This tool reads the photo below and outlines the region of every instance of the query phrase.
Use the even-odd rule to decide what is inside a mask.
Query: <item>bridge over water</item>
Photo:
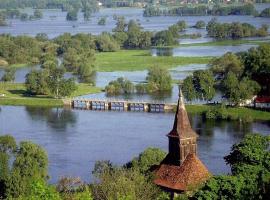
[[[155,102],[133,101],[119,100],[109,99],[103,100],[105,99],[91,99],[75,98],[77,99],[64,100],[64,105],[69,106],[74,109],[95,110],[105,110],[126,111],[132,111],[151,112],[169,112],[173,111],[177,104],[175,103]]]

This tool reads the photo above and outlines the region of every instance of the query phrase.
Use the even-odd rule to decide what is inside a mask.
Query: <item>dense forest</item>
[[[129,200],[170,200],[169,194],[164,192],[160,188],[153,184],[153,166],[159,164],[167,154],[163,151],[156,148],[149,148],[123,166],[116,166],[109,161],[97,161],[92,173],[95,179],[92,183],[86,183],[77,177],[61,177],[56,185],[52,185],[48,184],[48,156],[46,151],[38,145],[27,141],[23,141],[18,144],[12,136],[4,135],[0,137],[0,199],[7,199],[34,200],[40,199],[45,200],[102,200],[106,199]],[[248,134],[237,144],[233,145],[230,152],[225,158],[226,163],[231,167],[231,175],[214,175],[201,186],[192,186],[190,191],[175,198],[175,200],[186,199],[208,199],[217,200],[223,197],[230,199],[259,199],[266,200],[270,193],[270,170],[270,154],[269,150],[270,140],[270,136],[263,136],[259,134]]]

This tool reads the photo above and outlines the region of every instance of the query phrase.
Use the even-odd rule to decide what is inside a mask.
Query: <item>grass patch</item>
[[[11,64],[13,65],[9,65],[8,67],[17,68],[21,68],[30,67],[30,65],[28,64]]]
[[[48,95],[29,96],[25,96],[26,92],[25,84],[21,83],[5,83],[1,82],[0,85],[0,95],[4,94],[4,96],[0,98],[0,105],[11,105],[38,106],[54,106],[56,107],[63,106],[63,101],[60,99],[55,99],[52,97]],[[78,88],[72,95],[72,97],[83,95],[85,94],[96,93],[101,91],[101,89],[93,86],[91,86],[88,84],[84,84],[80,83],[79,85],[78,83]]]
[[[259,45],[265,42],[270,42],[270,40],[268,39],[264,40],[224,40],[216,41],[201,43],[185,44],[180,44],[180,47],[184,47],[197,46],[226,46],[235,45],[250,44]]]
[[[257,120],[270,120],[270,112],[257,110],[249,108],[240,107],[232,108],[234,107],[230,107],[228,108],[227,109],[228,113],[236,118],[244,118],[247,116],[253,117],[252,118],[252,119]],[[186,105],[187,111],[192,114],[201,114],[206,111],[212,107],[214,106],[208,105]]]
[[[120,50],[122,51],[112,52],[96,53],[96,62],[98,67],[98,71],[136,71],[145,70],[152,66],[159,65],[157,66],[168,68],[172,68],[176,67],[180,65],[193,64],[207,64],[213,57],[174,57],[170,56],[156,57],[151,56],[149,50]]]
[[[19,98],[13,97],[7,98],[9,97],[3,97],[5,98],[0,98],[0,104],[3,105],[8,105],[25,106],[34,106],[51,107],[62,107],[63,105],[63,101],[59,99],[45,98],[31,97]]]
[[[88,84],[84,83],[80,83],[79,85],[78,83],[78,89],[72,93],[71,97],[81,96],[82,95],[89,94],[98,93],[102,91],[102,89],[97,87],[91,86]]]

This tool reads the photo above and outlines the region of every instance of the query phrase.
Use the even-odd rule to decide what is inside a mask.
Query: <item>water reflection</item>
[[[77,120],[75,115],[73,111],[72,113],[72,110],[59,108],[55,108],[37,107],[25,107],[25,110],[32,120],[37,121],[43,121],[45,120],[48,126],[49,127],[55,130],[64,131],[69,127],[74,125],[75,124]]]
[[[111,112],[76,110],[67,110],[60,108],[40,108],[13,106],[2,106],[0,114],[0,134],[11,133],[18,141],[25,140],[30,140],[44,147],[48,153],[49,157],[49,173],[51,177],[50,183],[55,183],[60,175],[80,176],[84,180],[89,182],[92,178],[89,173],[93,170],[95,160],[110,160],[116,164],[121,165],[129,161],[136,156],[146,148],[151,146],[160,148],[167,151],[168,143],[166,135],[171,129],[173,125],[174,113],[160,114],[137,112]],[[238,121],[204,121],[201,116],[195,115],[189,115],[194,129],[199,135],[198,142],[199,156],[213,174],[230,173],[230,168],[226,166],[223,157],[228,154],[232,145],[237,142],[246,134],[250,132],[259,132],[265,135],[270,135],[270,122],[254,122],[247,125],[240,124]]]
[[[240,45],[236,45],[216,46],[193,46],[183,47],[181,46],[173,48],[155,48],[151,50],[152,56],[168,56],[166,55],[175,56],[191,57],[212,56],[221,56],[227,52],[237,53],[238,52],[246,51],[252,47],[257,47],[258,45],[247,44],[244,44]]]
[[[163,47],[165,48],[160,48],[152,49],[151,52],[153,56],[173,56],[173,48],[167,48]]]

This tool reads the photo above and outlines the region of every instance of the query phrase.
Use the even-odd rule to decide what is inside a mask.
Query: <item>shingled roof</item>
[[[173,128],[168,135],[170,137],[189,138],[194,137],[198,137],[198,136],[192,128],[190,124],[190,123],[184,103],[184,98],[182,94],[181,90],[179,90],[179,97],[178,101],[176,114],[175,116]]]
[[[159,167],[156,171],[156,178],[154,181],[154,183],[165,188],[167,188],[171,190],[180,191],[185,191],[205,181],[210,177],[210,173],[204,165],[195,154],[189,154],[181,166],[162,164]]]
[[[183,96],[180,89],[179,94],[179,98],[173,128],[168,135],[169,139],[169,152],[165,158],[156,169],[155,172],[156,177],[154,183],[166,189],[178,192],[186,191],[190,188],[194,187],[200,183],[208,179],[210,175],[209,171],[199,159],[196,155],[197,149],[197,145],[196,141],[198,136],[192,128],[185,108]]]

